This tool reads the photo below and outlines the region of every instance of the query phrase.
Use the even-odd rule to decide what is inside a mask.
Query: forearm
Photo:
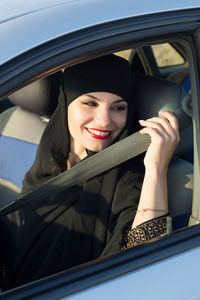
[[[151,143],[146,153],[144,160],[145,170],[145,174],[138,207],[132,224],[132,228],[128,233],[125,239],[125,248],[135,246],[156,237],[159,237],[169,232],[168,211],[167,177],[167,169],[173,153],[180,139],[179,135],[178,122],[175,116],[171,113],[167,111],[159,112],[159,117],[154,117],[147,120],[139,120],[140,124],[144,127],[140,132],[142,134],[149,134],[151,138]]]
[[[168,213],[168,206],[167,183],[167,171],[162,171],[157,168],[147,169],[145,173],[140,199],[137,211],[134,219],[132,225],[132,229],[143,223]]]
[[[166,172],[161,171],[156,168],[152,168],[145,172],[144,180],[139,203],[137,211],[130,230],[126,233],[123,242],[121,249],[125,249],[139,245],[144,243],[150,240],[154,240],[168,233],[168,216],[167,218],[168,210],[167,185],[167,176]]]

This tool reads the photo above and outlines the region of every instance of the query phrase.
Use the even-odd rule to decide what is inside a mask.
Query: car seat
[[[0,200],[0,207],[4,206],[17,198],[21,190],[23,178],[28,169],[30,168],[34,160],[39,142],[47,123],[49,117],[55,108],[57,104],[59,81],[58,83],[59,75],[55,78],[52,76],[38,80],[32,83],[12,94],[9,99],[16,105],[3,111],[0,115]],[[54,88],[52,88],[52,81],[54,84]],[[52,102],[52,97],[57,100],[53,101]]]

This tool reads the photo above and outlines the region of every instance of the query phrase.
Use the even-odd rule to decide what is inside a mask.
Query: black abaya
[[[95,259],[99,257],[112,254],[120,250],[124,233],[133,221],[138,204],[143,178],[144,170],[142,157],[137,157],[127,162],[76,186],[55,195],[50,195],[24,205],[21,209],[10,214],[0,217],[0,235],[4,241],[0,244],[1,274],[1,285],[4,290],[41,278]],[[65,91],[61,90],[58,106],[43,134],[37,153],[35,161],[33,165],[26,175],[23,184],[23,194],[28,192],[66,170],[66,164],[69,152],[69,137],[66,114],[67,105]],[[132,114],[133,105],[129,104],[127,125],[118,139],[121,139],[132,133],[134,127]]]

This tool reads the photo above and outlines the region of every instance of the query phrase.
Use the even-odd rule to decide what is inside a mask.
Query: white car
[[[60,74],[67,67],[105,54],[112,53],[122,56],[129,61],[133,73],[136,98],[136,109],[139,117],[143,118],[150,117],[161,109],[168,109],[176,113],[180,122],[181,142],[170,165],[168,183],[170,203],[176,198],[176,214],[173,219],[173,233],[154,242],[145,244],[113,255],[102,260],[97,260],[25,285],[12,290],[0,292],[0,299],[144,299],[200,299],[199,273],[200,265],[200,101],[200,0],[139,1],[129,0],[44,0],[24,1],[2,0],[0,4],[0,157],[0,215],[14,210],[26,201],[33,201],[38,195],[55,190],[61,190],[66,183],[71,186],[130,158],[129,142],[120,144],[116,148],[117,153],[123,152],[123,158],[115,157],[106,149],[104,158],[94,159],[83,165],[81,170],[85,168],[84,177],[79,176],[79,167],[67,177],[60,177],[16,201],[21,189],[24,175],[33,162],[42,133],[57,104]],[[143,137],[139,140],[132,138],[136,149],[134,156],[146,150],[148,141]]]

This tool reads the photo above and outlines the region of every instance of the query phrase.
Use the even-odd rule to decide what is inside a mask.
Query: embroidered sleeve
[[[171,216],[166,215],[141,224],[135,228],[128,230],[128,231],[125,235],[121,249],[125,249],[133,247],[144,243],[148,241],[165,235],[169,233],[170,231]]]

